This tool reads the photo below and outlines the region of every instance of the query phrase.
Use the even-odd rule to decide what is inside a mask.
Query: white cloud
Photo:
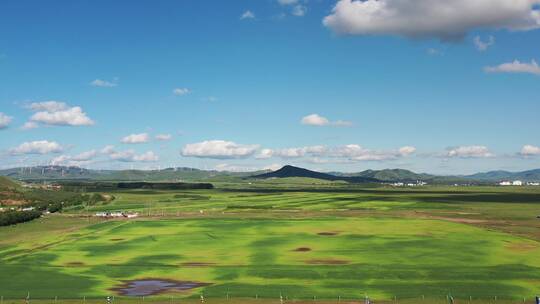
[[[326,163],[330,161],[327,158],[334,158],[332,162],[336,162],[336,158],[338,162],[363,161],[376,161],[391,160],[409,156],[416,152],[416,148],[411,146],[406,146],[402,147],[397,150],[383,151],[379,151],[367,149],[355,144],[350,144],[348,145],[333,147],[328,147],[320,145],[312,146],[277,149],[262,149],[256,156],[257,159],[267,159],[273,157],[278,157],[286,159],[291,158],[311,157],[308,161],[320,163]]]
[[[284,158],[296,158],[303,157],[307,155],[321,155],[327,152],[327,147],[320,145],[315,146],[310,146],[302,147],[288,148],[273,150],[272,152],[272,156]]]
[[[97,87],[115,87],[118,85],[116,79],[111,82],[109,81],[98,79],[96,79],[91,82],[90,81],[90,85]]]
[[[154,162],[159,160],[159,157],[152,151],[148,151],[144,153],[139,155],[134,155],[133,159],[134,161],[145,162]]]
[[[30,118],[30,122],[36,123],[41,123],[47,125],[76,126],[94,125],[94,121],[90,119],[82,109],[83,108],[77,106],[73,107],[69,107],[66,103],[55,101],[48,101],[42,102],[33,103],[28,106],[29,109],[36,112]],[[36,125],[28,124],[27,127],[36,127]]]
[[[170,134],[159,134],[155,136],[155,139],[159,141],[167,141],[171,139],[172,137],[172,135]]]
[[[489,36],[487,41],[481,41],[483,40],[479,37],[481,36],[475,36],[473,40],[475,47],[480,51],[485,51],[491,46],[495,44],[495,39],[493,36]]]
[[[268,170],[275,171],[283,167],[283,165],[281,164],[271,164],[263,167],[264,170]]]
[[[416,148],[411,146],[406,146],[399,148],[399,150],[398,150],[401,155],[406,156],[410,155],[416,152]]]
[[[105,146],[105,147],[101,149],[100,153],[105,154],[110,154],[114,152],[114,146],[112,145],[109,145]]]
[[[274,150],[265,148],[266,149],[261,149],[257,155],[256,156],[257,159],[267,159],[272,157],[273,155],[273,151]]]
[[[348,127],[353,125],[352,122],[341,120],[340,120],[333,122],[329,121],[326,117],[321,116],[318,114],[311,114],[306,116],[301,119],[301,124],[315,126],[331,126],[344,127]]]
[[[177,96],[182,96],[190,93],[190,90],[187,88],[177,88],[173,89],[173,94]]]
[[[110,150],[106,152],[108,152],[110,159],[123,162],[154,162],[159,160],[159,158],[153,151],[149,151],[142,154],[138,154],[133,150],[119,151]]]
[[[46,101],[42,102],[34,102],[27,106],[30,110],[37,112],[37,111],[56,112],[64,110],[68,108],[67,104],[63,102],[55,101]]]
[[[523,156],[531,156],[540,155],[540,147],[535,146],[531,145],[524,145],[521,150],[520,154]]]
[[[307,11],[307,7],[303,5],[295,5],[292,10],[292,15],[300,17],[305,15]]]
[[[21,126],[21,130],[28,130],[38,128],[39,126],[36,122],[28,121],[30,122],[26,122],[22,125],[24,126]]]
[[[4,129],[8,127],[12,120],[12,117],[9,116],[1,112],[0,113],[0,129]]]
[[[329,125],[330,123],[328,119],[317,114],[311,114],[302,118],[301,121],[302,124],[307,125],[322,126]]]
[[[534,8],[540,0],[451,0],[368,0],[364,1],[356,0],[339,0],[333,9],[332,13],[324,18],[323,24],[338,33],[356,35],[394,35],[415,38],[437,38],[443,40],[452,40],[461,39],[470,31],[476,29],[493,29],[526,30],[540,28],[540,12]]]
[[[224,159],[239,158],[245,158],[254,154],[259,147],[259,145],[248,145],[238,144],[230,141],[218,140],[211,140],[185,145],[181,152],[181,156],[191,157]]]
[[[92,159],[96,157],[97,155],[97,151],[95,150],[91,150],[89,151],[83,152],[77,155],[72,157],[73,160],[78,161],[87,161]]]
[[[362,146],[355,144],[350,144],[344,146],[336,147],[330,150],[327,154],[328,156],[333,157],[345,158],[354,161],[380,161],[397,159],[397,158],[410,155],[412,153],[416,150],[414,147],[403,147],[396,151],[380,151],[363,148]]]
[[[474,146],[465,146],[455,147],[447,149],[446,157],[472,158],[486,158],[495,156],[489,150],[486,146],[472,145]]]
[[[523,62],[523,63],[518,60],[514,60],[513,62],[508,63],[504,63],[497,66],[489,66],[484,68],[485,72],[490,73],[529,73],[531,74],[540,75],[540,67],[534,59],[529,63]]]
[[[299,0],[277,0],[279,4],[284,5],[292,5],[298,3]]]
[[[240,18],[241,20],[248,19],[253,19],[255,18],[255,14],[251,11],[250,10],[246,10],[241,16]]]
[[[51,165],[77,166],[79,166],[91,163],[91,160],[95,158],[97,155],[97,151],[95,150],[91,150],[89,151],[83,152],[75,156],[63,155],[58,156],[52,159],[51,161]]]
[[[121,142],[127,144],[136,144],[145,143],[149,141],[150,137],[148,134],[149,133],[142,133],[138,134],[133,134],[126,136],[121,139]]]
[[[53,141],[42,140],[40,141],[24,142],[17,147],[10,149],[10,153],[14,155],[23,154],[37,154],[60,153],[65,149],[61,145]]]

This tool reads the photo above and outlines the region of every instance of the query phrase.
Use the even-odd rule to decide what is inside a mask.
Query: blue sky
[[[370,1],[332,0],[184,1],[18,1],[1,1],[0,12],[0,167],[56,163],[94,168],[149,168],[181,166],[226,170],[249,170],[293,164],[319,170],[359,171],[371,168],[404,168],[428,173],[458,174],[497,169],[522,170],[540,167],[540,99],[540,69],[536,63],[540,58],[540,19],[537,0],[519,0],[508,6],[508,0],[479,0],[473,11],[465,0],[424,2],[383,0],[384,8]],[[437,15],[445,5],[458,12],[441,17]]]

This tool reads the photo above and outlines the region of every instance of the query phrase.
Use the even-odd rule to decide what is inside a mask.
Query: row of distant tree
[[[31,211],[12,211],[0,212],[0,226],[4,226],[13,225],[18,223],[27,222],[40,217],[42,213],[41,211],[33,210]]]

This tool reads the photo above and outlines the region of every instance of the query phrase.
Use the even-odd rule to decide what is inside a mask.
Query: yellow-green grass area
[[[198,215],[211,216],[248,217],[283,216],[310,217],[323,215],[350,216],[380,215],[404,217],[428,217],[433,216],[451,218],[458,220],[472,220],[470,224],[498,230],[540,241],[540,220],[535,217],[540,214],[540,187],[505,188],[501,187],[423,187],[411,189],[403,188],[357,188],[353,184],[344,188],[339,187],[326,189],[260,189],[256,188],[200,190],[194,191],[159,191],[137,190],[112,192],[115,198],[114,202],[65,211],[72,214],[93,214],[99,211],[137,211],[142,216],[191,216]]]
[[[462,299],[523,299],[540,291],[540,242],[533,240],[446,220],[378,217],[329,217],[290,219],[270,218],[217,218],[104,221],[100,223],[85,223],[80,219],[78,229],[66,231],[59,226],[73,220],[58,216],[34,222],[0,229],[0,235],[6,235],[6,240],[0,243],[0,295],[7,299],[22,299],[30,292],[32,298],[52,299],[57,296],[66,299],[98,298],[119,293],[115,288],[127,281],[147,278],[210,283],[210,285],[181,292],[167,292],[155,297],[170,298],[198,298],[201,293],[208,299],[244,298],[279,299],[280,293],[287,299],[361,299],[366,295],[379,300],[404,299],[442,299],[447,293]],[[15,236],[19,228],[22,235],[26,229],[33,236],[19,240]]]

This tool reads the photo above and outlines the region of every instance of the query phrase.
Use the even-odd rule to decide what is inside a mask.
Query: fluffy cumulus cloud
[[[152,151],[148,151],[142,154],[138,154],[133,150],[117,151],[112,145],[108,145],[101,150],[100,153],[108,155],[111,160],[123,162],[154,162],[159,161],[159,156]]]
[[[310,157],[310,161],[313,162],[319,163],[351,161],[377,161],[392,160],[412,155],[416,152],[416,148],[411,146],[405,146],[396,150],[382,151],[367,149],[355,144],[351,144],[336,147],[316,146],[299,147],[278,149],[262,149],[255,157],[259,159],[267,159],[273,157],[277,157],[286,159],[295,158]]]
[[[172,136],[171,134],[159,134],[155,136],[155,139],[159,141],[167,141],[171,140]]]
[[[181,96],[186,95],[190,93],[190,90],[187,88],[176,88],[174,89],[173,90],[173,94],[177,96]]]
[[[250,10],[246,10],[240,17],[241,20],[248,19],[253,19],[255,18],[255,14],[251,11]]]
[[[406,146],[399,148],[398,152],[402,155],[405,156],[407,156],[415,153],[416,152],[416,148],[412,146]]]
[[[486,41],[483,41],[480,36],[475,36],[473,40],[474,44],[477,49],[478,50],[482,52],[482,51],[486,51],[489,47],[495,44],[495,39],[493,36],[489,36]]]
[[[39,127],[39,124],[35,122],[31,121],[28,121],[23,124],[20,129],[23,130],[29,130],[34,129]]]
[[[187,157],[211,158],[218,159],[246,158],[252,156],[256,152],[260,145],[252,145],[238,144],[232,141],[216,140],[211,140],[185,145],[181,151],[181,155]]]
[[[495,156],[489,150],[486,146],[475,145],[471,146],[463,146],[455,147],[447,149],[446,157],[453,157],[464,158],[486,158]]]
[[[318,114],[311,114],[302,118],[300,122],[305,125],[318,126],[330,126],[345,127],[352,126],[352,122],[341,120],[333,121],[333,122],[326,118]]]
[[[9,116],[1,112],[0,113],[0,129],[4,129],[8,127],[12,120],[12,117]]]
[[[139,134],[133,134],[126,136],[121,139],[121,142],[127,144],[134,144],[147,143],[150,139],[150,137],[148,133],[141,133]]]
[[[394,35],[415,38],[437,38],[443,40],[454,40],[461,39],[470,31],[476,29],[489,29],[528,30],[540,28],[540,12],[534,7],[539,4],[540,0],[451,0],[339,0],[333,9],[331,14],[324,18],[323,24],[338,33],[357,35]]]
[[[80,166],[89,164],[98,154],[96,150],[92,150],[84,152],[83,152],[77,155],[72,156],[66,155],[60,155],[56,157],[51,160],[51,165],[77,166]]]
[[[521,62],[518,60],[514,60],[513,62],[505,63],[495,66],[489,66],[484,68],[484,71],[488,73],[527,73],[536,75],[540,75],[540,67],[534,59],[529,63],[525,62]]]
[[[326,155],[330,157],[336,157],[346,159],[352,161],[377,161],[392,160],[411,155],[416,151],[416,148],[409,146],[402,147],[397,150],[376,150],[368,149],[356,144],[347,145],[336,147],[329,150]]]
[[[90,85],[97,87],[105,87],[109,88],[112,87],[116,87],[118,84],[116,79],[112,81],[108,81],[100,79],[96,79],[91,82],[90,81]]]
[[[10,153],[14,155],[25,154],[37,154],[60,153],[65,149],[61,145],[53,141],[42,140],[40,141],[25,142],[14,148],[10,149]]]
[[[531,145],[524,145],[521,150],[520,154],[523,156],[535,156],[540,155],[540,147],[535,146]]]
[[[36,127],[38,124],[64,126],[84,126],[93,125],[94,121],[90,119],[82,109],[83,108],[77,106],[73,107],[68,106],[67,103],[55,101],[47,101],[45,102],[39,102],[33,103],[28,106],[30,110],[35,112],[30,118],[29,122],[34,124],[24,126],[22,127],[29,130],[29,126]]]

